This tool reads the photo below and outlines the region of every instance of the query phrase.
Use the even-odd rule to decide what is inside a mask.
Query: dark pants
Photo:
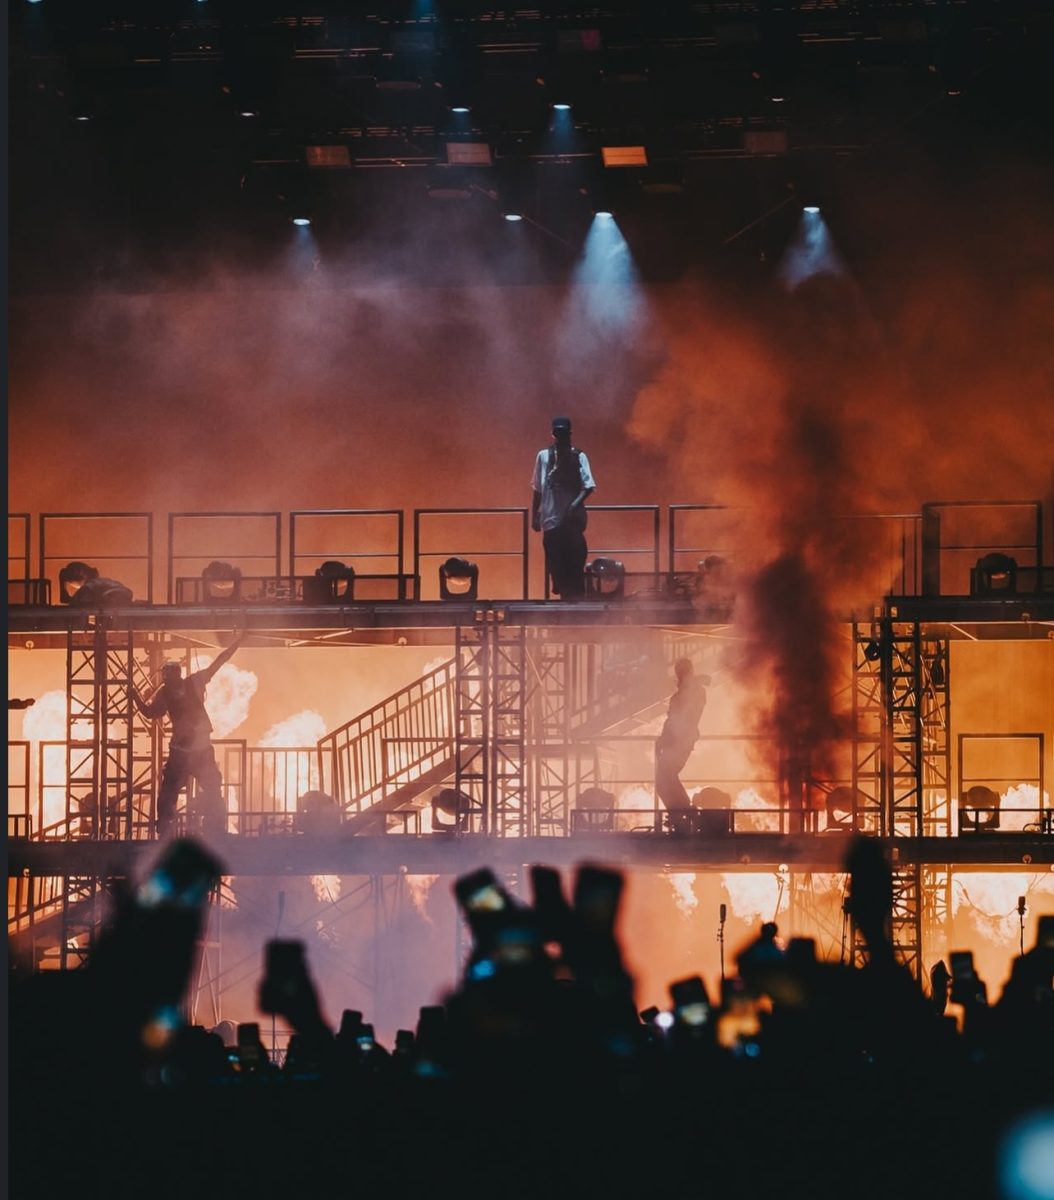
[[[656,793],[671,813],[682,812],[690,808],[690,798],[679,777],[693,749],[693,744],[687,745],[675,742],[657,742],[655,759],[656,767]]]
[[[169,831],[174,821],[178,794],[193,778],[196,783],[195,806],[202,819],[203,830],[207,833],[226,833],[226,816],[222,793],[222,780],[213,748],[209,747],[199,750],[171,749],[163,770],[157,805],[158,836],[162,837]]]
[[[588,550],[584,533],[565,526],[543,532],[543,544],[552,591],[564,599],[581,598],[584,594],[584,572]]]

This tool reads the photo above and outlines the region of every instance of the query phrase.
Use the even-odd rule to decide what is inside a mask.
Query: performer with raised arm
[[[204,706],[205,688],[221,667],[229,661],[245,637],[243,631],[236,631],[234,640],[206,667],[183,677],[180,663],[168,662],[162,667],[162,683],[147,703],[133,687],[133,700],[139,712],[147,718],[158,720],[168,716],[172,727],[169,755],[164,765],[157,801],[157,832],[159,838],[165,836],[173,824],[179,791],[193,778],[197,785],[196,799],[205,833],[221,834],[226,832],[226,815],[222,792],[222,779],[211,742],[212,725]]]

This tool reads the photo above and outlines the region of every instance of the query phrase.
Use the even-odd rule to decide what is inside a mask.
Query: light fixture
[[[571,105],[565,102],[554,102],[552,105],[553,110],[557,112],[569,112],[571,109]]]
[[[311,225],[311,219],[305,216],[296,216],[292,218],[292,225],[299,227],[306,227]]]
[[[80,561],[72,561],[60,570],[59,577],[60,601],[78,607],[118,607],[132,604],[132,590],[119,581],[101,576],[97,568]]]
[[[803,206],[803,212],[808,215],[817,215],[821,212],[819,206],[813,205]]]
[[[302,599],[305,604],[347,603],[353,600],[355,572],[354,568],[336,560],[327,560],[316,569],[314,577],[304,578]]]
[[[967,790],[960,799],[959,814],[960,832],[971,831],[994,830],[999,828],[1001,799],[997,792],[985,785],[974,785]]]
[[[978,559],[970,574],[971,595],[1012,594],[1016,592],[1018,564],[1013,557],[1000,553],[990,553]]]
[[[930,679],[932,684],[936,687],[944,687],[946,684],[946,672],[944,662],[944,652],[939,649],[934,655],[930,665]]]
[[[470,112],[470,108],[466,105],[455,105],[450,108],[451,113],[458,115],[466,115]]]
[[[473,804],[471,796],[457,789],[448,787],[437,791],[431,799],[431,827],[433,832],[442,832],[465,831],[469,826]],[[450,822],[442,821],[440,813],[455,818]]]
[[[514,211],[504,212],[503,215],[504,219],[509,222],[519,222],[523,220],[522,214]]]
[[[227,562],[214,560],[203,569],[201,575],[203,583],[203,599],[208,602],[229,603],[239,602],[241,595],[241,570]]]
[[[604,168],[637,167],[646,167],[648,163],[646,148],[642,146],[602,146],[600,151]]]
[[[591,594],[610,599],[622,597],[625,589],[625,568],[622,562],[607,557],[598,557],[586,566],[585,572],[587,588]]]
[[[854,813],[859,810],[861,801],[865,799],[862,793],[850,786],[842,785],[836,787],[826,796],[826,831],[848,831],[854,829]]]
[[[476,599],[478,592],[478,565],[463,558],[452,556],[439,566],[439,576],[440,596],[442,600],[460,599]]]

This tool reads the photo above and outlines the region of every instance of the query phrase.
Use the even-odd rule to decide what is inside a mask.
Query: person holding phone
[[[206,667],[184,677],[179,663],[169,662],[162,667],[162,682],[149,701],[144,701],[136,688],[132,689],[133,700],[139,712],[147,718],[157,720],[168,717],[172,727],[169,755],[164,765],[157,803],[157,834],[160,839],[172,828],[179,793],[193,777],[197,785],[197,805],[202,816],[202,827],[204,833],[226,833],[226,815],[222,793],[222,779],[211,742],[212,725],[204,705],[206,687],[221,667],[231,659],[243,640],[244,630],[236,633],[233,641]]]
[[[584,502],[596,487],[587,456],[571,444],[571,420],[567,417],[554,417],[551,426],[553,443],[549,448],[541,450],[536,457],[532,479],[532,530],[541,532],[546,558],[546,568],[553,592],[564,600],[576,600],[584,595],[584,571],[588,551],[585,533],[588,518]]]

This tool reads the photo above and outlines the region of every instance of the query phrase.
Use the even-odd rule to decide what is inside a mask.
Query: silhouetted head
[[[558,416],[553,418],[551,427],[554,440],[560,443],[566,444],[570,443],[572,426],[570,418],[565,416]]]
[[[166,685],[170,685],[178,683],[182,678],[182,669],[180,664],[176,662],[166,662],[162,668],[162,682]]]
[[[691,659],[684,657],[680,657],[674,663],[674,670],[678,683],[682,683],[694,673],[694,667]]]

